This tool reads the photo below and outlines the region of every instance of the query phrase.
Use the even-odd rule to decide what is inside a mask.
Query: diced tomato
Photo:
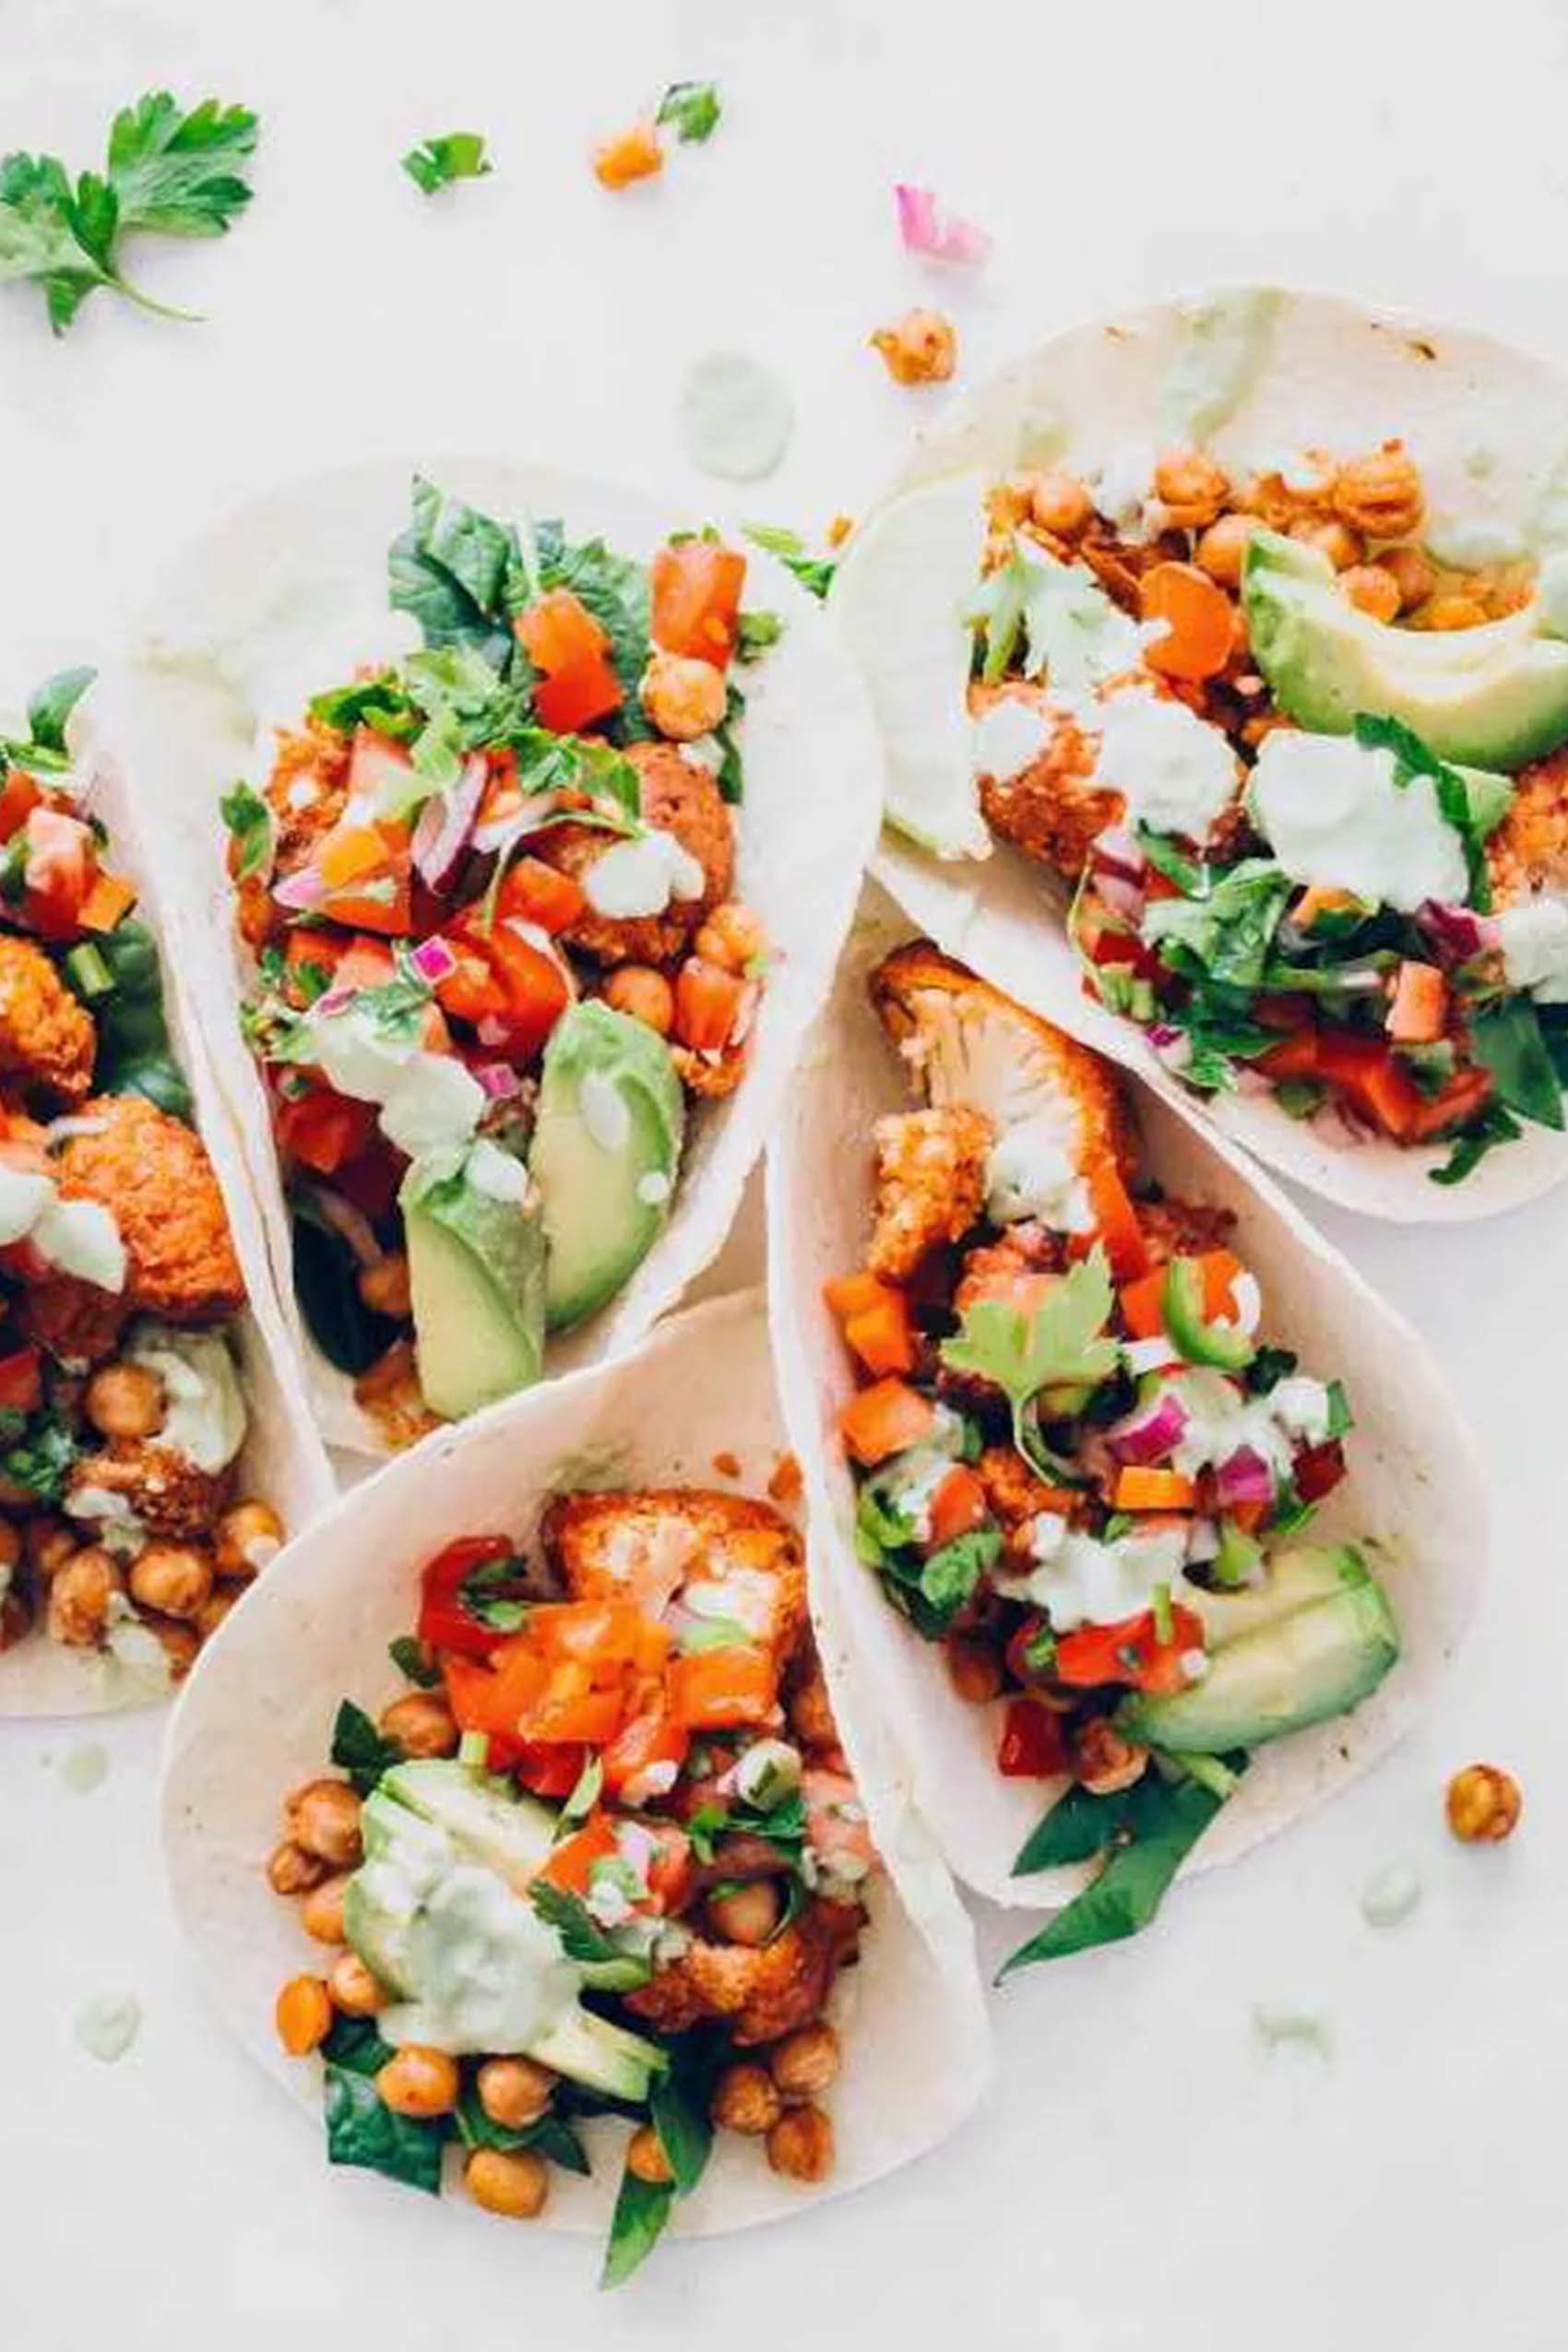
[[[364,1150],[351,1157],[332,1171],[334,1189],[373,1221],[386,1218],[393,1209],[407,1164],[406,1158],[377,1134]]]
[[[660,1697],[659,1703],[632,1716],[602,1752],[605,1788],[618,1795],[628,1784],[650,1767],[665,1763],[679,1767],[684,1761],[690,1739],[685,1728],[673,1722]]]
[[[435,998],[448,1016],[475,1024],[485,1018],[497,1018],[506,1010],[506,993],[488,957],[466,940],[455,935],[457,926],[444,935],[457,962],[456,969],[435,983]]]
[[[1491,1074],[1484,1069],[1473,1068],[1457,1072],[1434,1097],[1421,1099],[1410,1130],[1411,1141],[1426,1141],[1464,1123],[1483,1108],[1494,1089]]]
[[[541,1745],[528,1740],[505,1741],[499,1755],[492,1740],[491,1769],[513,1771],[524,1787],[540,1797],[568,1797],[579,1779],[588,1755],[587,1747],[564,1743]]]
[[[928,1545],[933,1550],[981,1526],[988,1515],[988,1502],[985,1488],[975,1471],[964,1464],[956,1464],[934,1489],[930,1501]]]
[[[552,933],[563,931],[581,914],[587,902],[582,888],[571,875],[559,872],[540,860],[524,855],[509,867],[496,897],[496,919],[517,918]]]
[[[1130,968],[1135,976],[1156,981],[1167,977],[1165,969],[1154,949],[1134,934],[1103,928],[1086,930],[1080,936],[1091,962],[1102,968],[1124,966]]]
[[[41,805],[44,796],[41,787],[31,775],[20,768],[13,768],[0,784],[0,841],[7,840],[20,829],[33,811]]]
[[[1318,1075],[1318,1031],[1310,1025],[1296,1034],[1282,1038],[1281,1041],[1252,1059],[1250,1066],[1276,1083],[1311,1079]]]
[[[615,1822],[605,1812],[592,1813],[582,1828],[555,1846],[538,1874],[540,1879],[560,1889],[581,1895],[588,1892],[593,1864],[612,1855],[618,1850]]]
[[[1099,1237],[1104,1243],[1113,1277],[1120,1283],[1132,1281],[1146,1273],[1149,1258],[1136,1214],[1114,1160],[1107,1154],[1097,1160],[1088,1174],[1089,1201]]]
[[[513,631],[534,666],[546,676],[553,676],[580,661],[605,655],[611,643],[605,631],[573,591],[560,588],[546,591],[516,618]]]
[[[347,798],[358,807],[373,811],[394,804],[385,797],[390,792],[394,800],[409,789],[412,774],[411,754],[408,745],[363,726],[355,730],[347,780]]]
[[[668,1677],[671,1714],[675,1723],[689,1730],[719,1729],[760,1722],[770,1713],[777,1697],[777,1679],[771,1656],[759,1646],[739,1645],[685,1654],[672,1659]]]
[[[1021,1696],[1007,1703],[997,1755],[998,1769],[1004,1777],[1052,1777],[1066,1770],[1068,1760],[1062,1716],[1035,1700]]]
[[[659,550],[651,564],[651,635],[655,644],[671,653],[706,659],[722,670],[731,659],[736,642],[739,609],[746,574],[745,556],[705,540],[694,539]]]
[[[1324,1029],[1319,1037],[1316,1073],[1346,1096],[1358,1111],[1397,1141],[1408,1140],[1418,1132],[1426,1103],[1408,1073],[1384,1040],[1347,1030]]]
[[[892,1286],[880,1285],[877,1299],[845,1317],[843,1326],[845,1341],[865,1369],[877,1375],[910,1372],[914,1369],[917,1356],[916,1337],[906,1294]]]
[[[1386,1025],[1391,1040],[1403,1044],[1431,1043],[1443,1038],[1447,1020],[1448,989],[1443,974],[1433,965],[1406,958],[1399,965]]]
[[[1313,1503],[1328,1494],[1343,1479],[1346,1467],[1343,1448],[1338,1440],[1331,1440],[1306,1449],[1295,1455],[1291,1476],[1302,1502]]]
[[[323,1084],[313,1084],[308,1091],[279,1099],[274,1123],[279,1145],[287,1156],[321,1174],[333,1174],[348,1161],[366,1152],[375,1133],[375,1106],[345,1097]]]
[[[674,1034],[680,1042],[695,1050],[719,1050],[729,1043],[747,985],[742,977],[695,956],[683,963],[675,983]]]
[[[35,1410],[42,1402],[42,1391],[41,1354],[35,1346],[25,1346],[0,1357],[0,1409],[26,1413]]]
[[[667,1916],[682,1908],[689,1890],[692,1874],[691,1843],[685,1833],[671,1822],[650,1822],[644,1825],[657,1840],[657,1848],[647,1866],[647,1880],[654,1910]]]
[[[841,1411],[838,1427],[849,1452],[863,1467],[870,1467],[927,1436],[935,1421],[934,1408],[929,1400],[897,1378],[885,1378],[857,1394]]]
[[[1054,1671],[1057,1681],[1072,1687],[1091,1687],[1107,1683],[1129,1683],[1145,1690],[1180,1689],[1184,1679],[1179,1663],[1183,1653],[1203,1648],[1203,1623],[1194,1612],[1178,1604],[1171,1609],[1171,1639],[1161,1644],[1152,1609],[1111,1624],[1083,1626],[1059,1638]]]
[[[525,1737],[535,1742],[578,1742],[599,1750],[612,1740],[621,1727],[624,1713],[624,1691],[572,1688],[572,1669],[556,1669],[545,1692],[524,1719]]]
[[[80,912],[97,876],[96,847],[89,827],[79,819],[44,805],[35,806],[26,818],[23,918],[30,927],[47,939],[69,937],[79,926]]]
[[[1191,1509],[1196,1494],[1193,1480],[1175,1470],[1130,1466],[1119,1471],[1113,1493],[1113,1508],[1123,1513],[1176,1512]]]
[[[417,1627],[418,1639],[430,1647],[455,1650],[469,1657],[488,1657],[502,1637],[469,1615],[457,1598],[462,1584],[476,1568],[511,1557],[515,1550],[509,1538],[501,1535],[457,1538],[426,1564],[422,1575],[422,1603]]]
[[[596,655],[579,660],[536,683],[533,693],[534,710],[541,724],[556,733],[576,732],[619,708],[624,697],[614,669],[603,655]]]

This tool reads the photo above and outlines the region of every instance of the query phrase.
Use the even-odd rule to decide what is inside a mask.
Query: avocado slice
[[[1330,561],[1311,546],[1261,529],[1249,540],[1243,565],[1242,598],[1253,658],[1281,708],[1309,730],[1335,733],[1348,732],[1359,714],[1391,716],[1408,725],[1439,757],[1453,762],[1513,771],[1568,739],[1568,642],[1550,632],[1539,599],[1499,621],[1453,632],[1421,632],[1381,623],[1351,606],[1338,589]]]
[[[545,1049],[529,1169],[539,1191],[545,1242],[545,1315],[550,1330],[566,1329],[595,1313],[622,1289],[667,1224],[681,1156],[684,1120],[683,1094],[667,1045],[653,1028],[595,1000],[572,1004],[557,1024]]]
[[[1348,1712],[1376,1688],[1398,1658],[1400,1636],[1388,1600],[1356,1552],[1346,1547],[1312,1556],[1306,1550],[1296,1555],[1291,1585],[1271,1598],[1289,1602],[1292,1590],[1306,1591],[1320,1575],[1325,1588],[1316,1597],[1252,1623],[1215,1649],[1204,1680],[1170,1695],[1135,1693],[1117,1710],[1117,1727],[1130,1739],[1176,1753],[1214,1753],[1251,1748]]]
[[[547,1857],[554,1838],[556,1816],[550,1808],[529,1796],[512,1797],[500,1784],[491,1783],[457,1762],[447,1760],[410,1760],[384,1774],[377,1790],[447,1835],[463,1854],[488,1866],[515,1889],[523,1891]]]
[[[539,1202],[519,1162],[483,1138],[458,1153],[444,1147],[411,1163],[399,1194],[408,1245],[420,1386],[430,1410],[454,1420],[539,1380],[542,1365],[545,1315],[545,1245]]]

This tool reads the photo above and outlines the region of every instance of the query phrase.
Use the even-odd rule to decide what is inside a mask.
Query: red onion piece
[[[1145,894],[1138,885],[1129,881],[1120,873],[1099,871],[1096,875],[1095,885],[1097,895],[1109,909],[1136,926],[1141,922],[1145,906]]]
[[[1189,1416],[1178,1397],[1167,1391],[1151,1408],[1144,1408],[1106,1431],[1110,1450],[1118,1461],[1137,1466],[1149,1466],[1167,1458],[1185,1432]]]
[[[500,1101],[512,1099],[521,1092],[522,1082],[518,1073],[507,1063],[470,1063],[470,1071],[490,1101]]]
[[[979,265],[988,257],[992,241],[980,228],[940,206],[933,191],[901,183],[894,185],[900,237],[906,248],[925,257],[963,264]]]
[[[411,856],[415,869],[432,891],[444,892],[450,887],[469,843],[487,777],[487,766],[482,754],[473,754],[465,762],[458,778],[448,792],[427,800],[421,810],[412,838]]]
[[[1268,1465],[1255,1450],[1243,1444],[1218,1467],[1215,1491],[1222,1507],[1255,1503],[1267,1505],[1274,1498],[1274,1479]]]
[[[303,911],[314,909],[327,895],[326,882],[313,865],[307,863],[297,868],[273,885],[271,894],[278,904],[287,909]]]
[[[1146,872],[1146,860],[1134,835],[1126,827],[1111,826],[1101,832],[1091,844],[1091,861],[1098,873],[1118,873],[1127,880],[1141,885]]]
[[[1418,922],[1430,934],[1441,951],[1456,963],[1467,961],[1500,944],[1496,923],[1481,917],[1469,909],[1428,899],[1418,911]]]
[[[457,958],[445,941],[438,934],[434,934],[419,944],[410,953],[410,961],[421,977],[434,986],[448,977],[457,969]]]

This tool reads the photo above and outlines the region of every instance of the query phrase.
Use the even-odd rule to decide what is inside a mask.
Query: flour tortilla
[[[137,915],[159,939],[163,967],[164,998],[172,1041],[193,1094],[196,1120],[223,1194],[250,1303],[232,1326],[250,1418],[246,1440],[239,1458],[237,1493],[270,1501],[291,1533],[303,1527],[331,1501],[335,1488],[277,1298],[260,1217],[213,1074],[175,980],[172,936],[157,873],[129,804],[125,778],[100,742],[89,705],[72,729],[78,770],[91,778],[87,805],[107,825],[113,866],[138,885]],[[170,1694],[164,1679],[134,1670],[100,1651],[66,1647],[49,1639],[40,1621],[18,1644],[0,1654],[0,1716],[34,1717],[83,1715],[160,1703]]]
[[[1404,1655],[1379,1690],[1350,1716],[1259,1749],[1245,1779],[1194,1852],[1193,1870],[1232,1859],[1356,1778],[1404,1732],[1454,1653],[1487,1569],[1489,1513],[1484,1479],[1465,1427],[1421,1341],[1261,1173],[1188,1111],[1133,1081],[1125,1088],[1143,1138],[1142,1170],[1174,1195],[1234,1211],[1237,1252],[1262,1287],[1264,1337],[1297,1351],[1304,1371],[1346,1380],[1356,1417],[1347,1479],[1321,1508],[1304,1541],[1355,1541],[1386,1586],[1400,1623]],[[786,1420],[805,1469],[823,1585],[831,1577],[848,1633],[866,1670],[878,1669],[883,1705],[903,1759],[903,1788],[960,1879],[997,1903],[1052,1907],[1076,1889],[1086,1873],[1064,1869],[1015,1881],[1010,1864],[1042,1809],[1041,1784],[1001,1777],[994,1764],[1002,1708],[966,1704],[951,1689],[940,1647],[921,1640],[896,1613],[853,1548],[854,1484],[837,1433],[837,1416],[855,1386],[838,1329],[821,1298],[824,1282],[862,1263],[872,1212],[873,1123],[915,1099],[866,994],[867,975],[889,950],[910,936],[908,923],[876,885],[869,885],[828,1008],[813,1040],[768,1163],[771,1320]]]
[[[325,1769],[337,1704],[347,1694],[374,1713],[404,1687],[387,1657],[387,1642],[413,1627],[422,1563],[456,1535],[505,1529],[530,1548],[542,1506],[558,1489],[688,1483],[762,1495],[786,1439],[776,1408],[762,1296],[754,1291],[715,1301],[667,1322],[633,1358],[563,1377],[433,1435],[350,1495],[270,1569],[254,1602],[223,1627],[196,1669],[169,1728],[161,1798],[162,1843],[176,1912],[209,1995],[247,2048],[321,2126],[319,2070],[283,2056],[271,2023],[279,1986],[320,1956],[263,1873],[287,1791]],[[897,1800],[898,1783],[832,1579],[813,1577],[813,1614],[841,1734],[885,1865],[857,1966],[840,1978],[844,2069],[829,2100],[838,2150],[835,2175],[820,2191],[802,2190],[769,2170],[761,2145],[721,2133],[703,2187],[675,2208],[676,2229],[704,2235],[810,2209],[821,2199],[866,2184],[953,2132],[984,2089],[990,2036],[968,1921],[927,1835]],[[588,2121],[592,2181],[553,2172],[545,2225],[603,2233],[618,2181],[624,2126]],[[445,2201],[456,2225],[480,2229],[482,2217],[455,2185]],[[715,1474],[712,1456],[731,1451],[741,1464],[734,1480]]]
[[[213,529],[180,557],[154,596],[116,692],[116,725],[140,796],[155,809],[196,1018],[204,1031],[258,1197],[287,1313],[327,1442],[379,1456],[388,1449],[351,1390],[313,1347],[293,1302],[291,1234],[262,1083],[237,1033],[243,971],[233,935],[218,798],[237,774],[266,777],[275,724],[298,724],[308,698],[368,661],[394,659],[419,642],[412,621],[386,607],[386,549],[406,522],[415,472],[498,517],[562,517],[574,539],[601,534],[615,550],[644,558],[696,515],[674,516],[631,491],[533,466],[448,457],[350,467],[291,483]],[[669,1225],[624,1290],[584,1327],[550,1341],[549,1374],[603,1360],[635,1343],[679,1298],[720,1246],[782,1098],[801,1040],[826,992],[875,834],[881,794],[879,750],[862,691],[815,604],[772,557],[750,553],[747,601],[785,614],[784,639],[759,663],[738,672],[748,704],[741,735],[747,790],[737,813],[737,893],[757,911],[776,952],[759,1011],[748,1072],[727,1101],[690,1105],[683,1160]]]
[[[968,474],[980,485],[1021,466],[1057,463],[1086,473],[1124,445],[1192,437],[1179,423],[1181,369],[1199,336],[1253,317],[1254,372],[1240,369],[1241,398],[1202,438],[1221,463],[1238,469],[1287,459],[1310,443],[1350,455],[1402,436],[1420,467],[1433,536],[1482,526],[1521,553],[1568,542],[1568,379],[1544,362],[1485,337],[1324,295],[1231,289],[1094,321],[1049,339],[954,405],[923,434],[868,522],[907,489]],[[1062,926],[1065,897],[1043,869],[998,841],[984,860],[940,861],[888,828],[873,868],[914,923],[994,983],[1122,1062],[1169,1099],[1181,1093],[1134,1025],[1111,1016],[1083,993],[1081,967]],[[1268,1095],[1182,1096],[1227,1136],[1338,1206],[1403,1222],[1464,1222],[1520,1206],[1568,1177],[1568,1136],[1531,1125],[1455,1187],[1429,1181],[1447,1146],[1406,1150],[1384,1140],[1337,1145],[1286,1114]],[[932,673],[932,736],[949,725],[943,678]],[[856,560],[852,540],[839,578],[841,589]]]

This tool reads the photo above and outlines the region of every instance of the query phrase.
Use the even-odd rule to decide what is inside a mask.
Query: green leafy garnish
[[[1205,896],[1155,900],[1146,909],[1143,935],[1158,947],[1168,967],[1185,978],[1219,983],[1237,990],[1254,990],[1263,985],[1271,943],[1294,885],[1279,867],[1263,859],[1244,860],[1214,879]]]
[[[739,618],[736,644],[736,658],[742,664],[752,664],[781,639],[785,625],[782,616],[770,610],[742,611]]]
[[[235,844],[233,879],[239,883],[256,877],[265,878],[270,872],[274,854],[275,823],[269,804],[247,783],[240,780],[220,800],[220,814]]]
[[[98,674],[91,667],[76,667],[53,674],[35,689],[29,702],[27,713],[29,733],[26,739],[0,737],[0,778],[17,765],[42,773],[57,773],[70,766],[65,734],[71,714]]]
[[[1135,830],[1135,837],[1148,863],[1180,890],[1185,897],[1206,896],[1210,884],[1209,871],[1206,866],[1181,850],[1170,837],[1140,824]]]
[[[667,2073],[652,2085],[648,2098],[651,2119],[673,2177],[668,2183],[646,2184],[626,2167],[613,2215],[600,2283],[605,2288],[622,2284],[638,2268],[661,2236],[677,2198],[692,2193],[704,2176],[715,2137],[709,2112],[713,2083],[727,2053],[723,2035],[698,2030],[671,2037],[665,2044],[669,2063]]]
[[[1011,1407],[1016,1448],[1048,1479],[1061,1475],[1061,1467],[1039,1439],[1031,1409],[1041,1396],[1048,1411],[1053,1403],[1080,1407],[1085,1395],[1115,1374],[1119,1355],[1117,1343],[1105,1333],[1115,1298],[1104,1249],[1097,1244],[1089,1255],[1056,1279],[1031,1315],[1005,1301],[984,1300],[964,1312],[958,1335],[943,1342],[940,1354],[947,1369],[986,1379],[1002,1389]]]
[[[450,2118],[417,2119],[398,2114],[382,2101],[374,2078],[396,2053],[382,2041],[372,2020],[337,2016],[321,2050],[326,2064],[325,2115],[329,2163],[369,2169],[435,2195],[440,2192],[444,2151],[450,2131]]]
[[[464,2083],[454,2112],[457,2132],[465,2147],[510,2151],[530,2149],[566,2170],[588,2178],[592,2171],[584,2144],[564,2117],[549,2110],[527,2125],[515,2128],[497,2124],[485,2112],[474,2084]]]
[[[612,2215],[600,2285],[606,2289],[621,2285],[637,2270],[658,2242],[669,2222],[676,2193],[674,2182],[647,2183],[626,2165]]]
[[[403,1751],[398,1743],[383,1736],[371,1717],[354,1703],[346,1699],[340,1703],[334,1724],[329,1760],[344,1771],[353,1788],[362,1797],[372,1793],[384,1774],[403,1760]]]
[[[412,487],[412,520],[388,551],[389,593],[393,609],[410,612],[429,647],[463,647],[480,655],[493,671],[503,674],[519,651],[511,628],[512,618],[528,600],[529,587],[517,532],[446,494],[428,481],[417,477]]]
[[[98,1039],[94,1072],[95,1086],[102,1094],[140,1094],[172,1116],[189,1121],[193,1103],[187,1082],[173,1052],[165,1010],[163,985],[157,944],[151,932],[138,921],[127,918],[108,932],[95,935],[94,944],[112,978],[109,993],[94,995],[93,1009]]]
[[[706,143],[720,119],[721,106],[716,86],[711,82],[678,81],[669,86],[660,101],[655,117],[657,125],[672,126],[683,143]]]
[[[567,1957],[581,1964],[620,1963],[627,1956],[602,1927],[595,1920],[580,1896],[537,1876],[529,1885],[528,1895],[539,1916],[557,1932]]]
[[[486,153],[485,136],[469,132],[457,132],[428,137],[404,154],[400,160],[402,170],[427,196],[454,182],[488,175],[493,168]]]
[[[515,1591],[524,1572],[524,1564],[517,1556],[510,1555],[481,1563],[469,1571],[458,1587],[457,1598],[465,1613],[498,1634],[520,1632],[528,1618],[529,1603]]]
[[[1488,1103],[1455,1141],[1447,1159],[1439,1167],[1429,1171],[1431,1181],[1447,1186],[1465,1181],[1491,1149],[1518,1138],[1523,1132],[1515,1117],[1503,1106],[1495,1101]]]
[[[1474,1014],[1470,1026],[1471,1051],[1475,1061],[1492,1075],[1498,1102],[1518,1116],[1558,1131],[1563,1129],[1562,1087],[1533,1003],[1527,997],[1516,996],[1500,1002]]]
[[[808,592],[820,600],[826,599],[837,567],[837,559],[829,557],[814,558],[807,553],[805,542],[800,535],[785,528],[754,523],[742,526],[745,537],[755,545],[775,555]]]
[[[64,1493],[67,1478],[79,1452],[69,1424],[47,1408],[26,1415],[13,1408],[0,1409],[0,1475],[43,1502],[58,1503]]]
[[[392,1661],[409,1681],[421,1689],[428,1690],[439,1687],[444,1680],[440,1667],[427,1658],[423,1646],[413,1635],[402,1635],[395,1638],[388,1644],[388,1654]]]

